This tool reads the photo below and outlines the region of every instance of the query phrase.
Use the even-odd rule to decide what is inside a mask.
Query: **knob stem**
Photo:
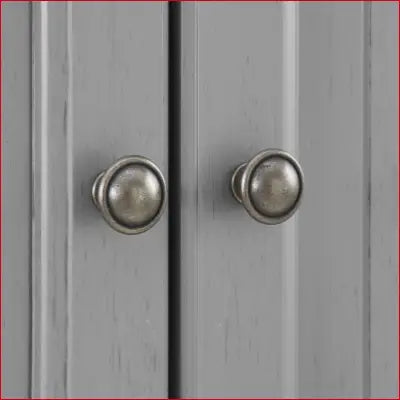
[[[101,180],[104,175],[104,171],[100,173],[99,173],[95,179],[95,180],[92,186],[92,199],[97,209],[101,211],[101,208],[98,200],[100,184]]]
[[[242,203],[242,197],[241,184],[243,175],[245,168],[247,165],[247,163],[242,163],[236,167],[232,175],[231,180],[231,190],[234,197],[241,205]]]

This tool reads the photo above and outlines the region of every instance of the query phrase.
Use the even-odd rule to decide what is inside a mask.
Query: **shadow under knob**
[[[239,203],[243,204],[246,210],[253,218],[262,223],[269,224],[277,224],[285,221],[294,213],[299,206],[303,191],[304,181],[303,174],[300,166],[296,160],[289,154],[281,150],[273,149],[268,149],[259,153],[248,162],[240,165],[236,168],[232,176],[231,183],[231,188],[234,196]]]
[[[107,223],[117,231],[126,234],[136,234],[141,233],[151,228],[159,219],[164,211],[166,199],[166,188],[165,181],[161,172],[157,166],[150,160],[141,156],[127,156],[120,159],[105,171],[100,173],[97,177],[92,188],[92,197],[95,204],[102,214]]]

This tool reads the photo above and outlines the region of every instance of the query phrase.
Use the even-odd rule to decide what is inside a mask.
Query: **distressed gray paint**
[[[31,52],[30,19],[31,5],[27,3],[2,3],[2,160],[2,322],[2,397],[29,397],[30,357],[30,267],[31,185],[31,100],[31,64],[30,60]]]
[[[395,83],[396,42],[387,38],[398,29],[394,15],[390,20],[381,5],[364,3],[305,2],[298,5],[244,2],[240,3],[184,3],[182,17],[182,271],[182,395],[206,397],[259,397],[282,396],[297,397],[394,395],[397,384],[397,262],[395,240],[397,229],[396,194]],[[234,203],[228,190],[229,172],[237,164],[263,148],[277,146],[295,153],[303,166],[305,175],[305,196],[297,217],[281,226],[267,227],[253,221]],[[381,106],[381,98],[390,86],[389,95]],[[382,140],[377,132],[387,130],[387,136]],[[372,48],[369,42],[372,29]]]
[[[397,4],[318,4],[314,2],[296,5],[241,3],[208,4],[186,3],[182,5],[182,352],[182,396],[264,397],[269,396],[396,396],[398,388],[397,193]],[[33,396],[141,396],[167,396],[167,282],[166,217],[147,234],[126,238],[110,230],[90,202],[90,187],[94,176],[116,158],[131,152],[152,157],[165,173],[167,165],[166,104],[166,6],[160,3],[140,4],[41,3],[33,5],[34,103],[33,167],[34,171],[33,259],[34,309],[32,392]],[[3,396],[29,396],[30,307],[29,303],[30,219],[30,6],[26,3],[5,3],[3,7],[3,179],[3,264],[2,372]],[[283,147],[298,156],[306,175],[306,196],[297,218],[279,227],[265,227],[251,220],[230,196],[228,185],[230,170],[260,149],[275,146]]]
[[[352,3],[340,4],[331,2],[314,4],[306,3],[300,7],[300,61],[299,65],[300,93],[300,149],[307,186],[300,215],[299,244],[299,394],[306,397],[337,396],[368,396],[369,374],[369,327],[364,319],[369,312],[369,299],[368,288],[365,283],[369,277],[369,261],[366,256],[369,247],[368,154],[366,142],[370,134],[365,119],[364,97],[368,91],[365,76],[368,72],[364,60],[364,49],[369,27],[364,25],[368,5],[363,3]]]
[[[281,146],[282,107],[282,7],[279,3],[183,3],[182,60],[182,246],[182,397],[234,397],[279,396],[281,392],[281,340],[282,230],[281,226],[269,227],[255,222],[232,197],[229,188],[230,174],[238,163],[245,161],[261,149]]]
[[[380,4],[372,2],[371,19],[371,92],[370,97],[371,125],[371,397],[395,397],[399,396],[398,367],[398,224],[398,97],[398,2]]]
[[[150,231],[142,235],[126,237],[110,229],[91,202],[90,194],[92,182],[96,175],[113,161],[126,154],[140,154],[152,158],[165,173],[167,168],[167,16],[165,3],[35,3],[33,24],[34,46],[34,194],[34,309],[33,396],[60,397],[161,397],[167,395],[167,215]]]

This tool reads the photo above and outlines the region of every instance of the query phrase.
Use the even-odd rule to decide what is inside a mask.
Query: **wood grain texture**
[[[190,396],[195,397],[199,395],[198,384],[198,359],[199,343],[198,306],[197,301],[199,297],[198,279],[199,273],[198,250],[198,173],[197,169],[198,163],[198,153],[197,149],[198,135],[198,116],[197,112],[198,102],[198,28],[197,11],[198,3],[194,2],[193,4],[185,3],[181,5],[181,153],[180,157],[181,167],[181,228],[180,280],[181,284],[180,305],[180,314],[181,318],[180,325],[180,374],[179,378],[181,397]]]
[[[366,397],[375,393],[389,393],[396,384],[395,350],[397,282],[394,242],[388,237],[395,237],[396,226],[395,141],[391,135],[381,140],[376,132],[379,126],[390,131],[395,125],[394,119],[396,82],[391,77],[396,67],[383,52],[390,48],[389,33],[397,28],[368,3],[304,2],[297,4],[237,2],[233,3],[183,3],[182,8],[182,255],[181,280],[182,324],[182,396],[205,397]],[[232,198],[227,184],[234,166],[266,147],[282,147],[297,156],[305,171],[305,197],[297,216],[281,226],[264,226],[253,221]],[[384,82],[392,91],[382,107],[378,105],[385,89],[376,83],[375,93],[368,82],[383,79],[381,69],[388,69]],[[370,34],[386,42],[370,46]],[[381,157],[386,158],[387,168],[379,167]],[[384,207],[386,218],[378,220]]]
[[[342,397],[369,396],[369,350],[366,344],[369,339],[369,326],[364,319],[369,307],[368,288],[365,284],[369,273],[369,260],[365,257],[369,246],[369,208],[367,180],[369,156],[366,151],[369,134],[365,121],[364,97],[368,89],[365,85],[364,44],[368,32],[364,24],[367,5],[362,3],[303,3],[300,8],[299,79],[300,107],[299,111],[300,151],[307,186],[299,217],[299,395],[306,397],[337,396]]]
[[[125,236],[111,230],[91,202],[90,195],[92,182],[96,175],[119,157],[129,154],[145,155],[154,160],[165,173],[167,166],[167,21],[166,5],[162,3],[63,3],[35,3],[34,26],[35,91],[34,96],[35,131],[34,162],[35,199],[34,240],[34,324],[33,395],[49,397],[162,397],[167,395],[167,233],[166,216],[147,233],[136,236]]]
[[[371,18],[370,54],[371,59],[370,102],[371,152],[371,316],[371,397],[399,397],[398,369],[398,212],[398,96],[398,3],[372,3]]]
[[[69,322],[68,309],[68,278],[70,258],[69,224],[70,216],[70,199],[67,182],[70,178],[70,170],[67,164],[72,155],[67,136],[67,120],[66,107],[68,95],[68,61],[66,44],[67,32],[66,6],[42,3],[33,6],[33,174],[32,258],[33,288],[32,397],[67,396],[68,351],[67,328]]]
[[[2,3],[2,148],[2,302],[2,372],[2,396],[8,398],[17,397],[21,398],[28,397],[30,393],[30,296],[31,292],[30,271],[31,184],[31,35],[30,24],[31,6],[28,2],[16,3]]]
[[[279,3],[183,3],[182,8],[182,150],[182,319],[182,397],[236,397],[279,396],[281,392],[281,277],[281,227],[269,228],[256,223],[235,202],[230,194],[228,182],[233,168],[239,163],[247,160],[260,149],[281,146],[282,108],[282,8]]]

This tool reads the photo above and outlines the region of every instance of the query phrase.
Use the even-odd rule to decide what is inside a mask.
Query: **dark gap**
[[[179,398],[180,390],[180,180],[180,104],[181,98],[180,93],[181,89],[180,80],[180,32],[181,9],[179,2],[172,1],[168,5],[169,24],[168,41],[169,45],[168,56],[168,106],[169,154],[168,182],[169,186],[169,228],[168,243],[169,249],[168,266],[168,398]]]

